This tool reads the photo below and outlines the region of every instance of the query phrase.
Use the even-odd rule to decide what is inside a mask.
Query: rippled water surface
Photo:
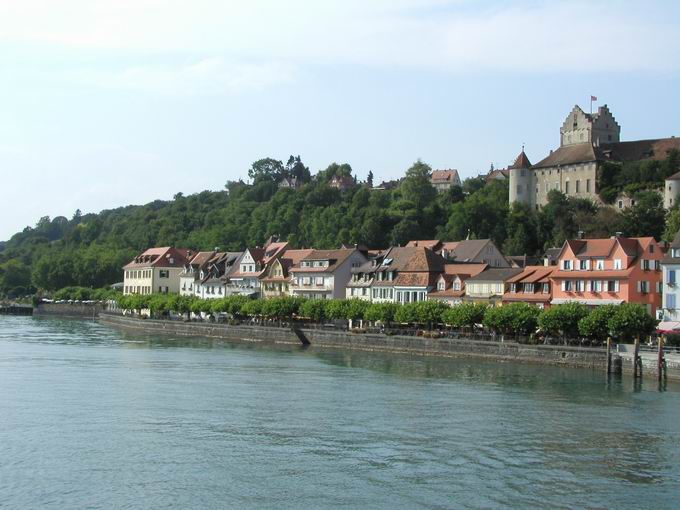
[[[647,381],[640,385],[627,378],[609,380],[601,373],[536,366],[411,357],[372,353],[268,348],[165,337],[132,335],[89,322],[0,316],[0,507],[5,508],[565,508],[680,508],[680,387]]]

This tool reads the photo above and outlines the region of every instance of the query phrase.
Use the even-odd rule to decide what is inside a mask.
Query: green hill
[[[439,195],[429,183],[430,166],[417,161],[394,190],[373,190],[371,175],[366,183],[354,181],[355,186],[342,192],[328,185],[334,176],[352,176],[351,166],[334,164],[312,176],[300,159],[291,157],[286,164],[269,158],[255,162],[248,173],[253,183],[228,182],[224,191],[206,191],[188,196],[178,193],[171,201],[155,201],[142,206],[128,206],[82,216],[78,210],[72,217],[41,218],[34,227],[25,229],[0,246],[0,295],[22,295],[40,289],[50,291],[68,286],[101,287],[122,280],[121,266],[147,247],[170,245],[198,249],[240,250],[247,246],[262,245],[270,235],[278,235],[297,247],[333,248],[343,244],[363,244],[372,248],[401,245],[412,239],[435,239],[491,238],[508,254],[539,254],[546,246],[558,245],[581,229],[594,237],[621,231],[629,235],[661,235],[665,218],[658,199],[641,196],[635,210],[621,214],[611,208],[599,208],[587,200],[569,198],[554,191],[548,205],[538,211],[522,207],[508,208],[507,183],[496,181],[488,183],[481,177],[468,179],[460,186]],[[302,185],[297,189],[278,187],[284,177],[295,177]]]

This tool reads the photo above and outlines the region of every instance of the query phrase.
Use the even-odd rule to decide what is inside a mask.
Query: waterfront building
[[[549,307],[552,300],[552,284],[550,278],[553,272],[557,270],[556,266],[533,265],[524,267],[522,272],[508,279],[506,291],[503,295],[502,300],[502,304],[517,302],[522,302],[532,304],[542,309]]]
[[[433,187],[439,192],[444,192],[454,186],[461,186],[461,181],[457,169],[448,169],[446,170],[435,170],[431,173],[430,180]]]
[[[207,268],[210,261],[217,255],[217,251],[200,251],[194,254],[185,264],[182,271],[179,276],[180,282],[180,286],[179,291],[180,295],[189,296],[201,296],[200,284],[203,277],[203,271]]]
[[[680,150],[680,139],[673,137],[669,138],[620,142],[621,127],[605,104],[594,113],[586,113],[577,104],[566,118],[560,130],[560,147],[535,164],[531,164],[523,151],[509,170],[509,198],[510,204],[517,202],[526,204],[537,208],[547,203],[549,191],[556,190],[577,198],[588,198],[597,203],[602,203],[598,193],[598,177],[600,168],[607,162],[623,163],[645,160],[661,160],[666,158],[672,150]],[[667,202],[674,198],[675,188],[669,192],[666,185]],[[625,200],[621,198],[621,206],[625,207]]]
[[[680,304],[679,300],[680,296],[679,286],[680,274],[680,232],[678,232],[670,244],[665,256],[661,261],[663,286],[662,287],[662,308],[657,315],[657,319],[666,322],[673,322],[677,323],[674,327],[662,326],[660,323],[659,328],[671,330],[676,329],[680,329]]]
[[[368,301],[372,301],[372,286],[375,280],[376,273],[389,249],[387,249],[376,254],[370,255],[367,261],[360,265],[351,269],[352,276],[346,287],[346,298],[351,299],[360,299]],[[388,301],[387,298],[382,301]]]
[[[201,278],[197,287],[197,296],[207,299],[212,299],[225,297],[229,295],[229,277],[231,273],[235,272],[239,265],[240,260],[244,252],[226,252],[222,253],[217,253],[209,262],[207,266],[201,273]]]
[[[292,265],[289,270],[291,280],[289,288],[292,295],[305,297],[313,299],[343,299],[346,295],[346,287],[352,276],[351,269],[362,265],[368,260],[360,250],[348,248],[349,249],[325,250],[314,250],[309,254],[300,259],[299,263]]]
[[[310,249],[287,249],[281,256],[274,259],[265,270],[261,279],[261,294],[263,298],[283,297],[291,294],[290,287],[292,280],[290,269],[297,264],[304,258],[312,254],[314,250]]]
[[[495,306],[501,304],[503,296],[507,292],[509,280],[523,271],[521,268],[507,268],[489,267],[478,274],[467,279],[465,290],[465,301],[477,302]]]
[[[264,276],[269,265],[284,253],[288,246],[288,242],[281,242],[270,240],[266,243],[264,248],[260,247],[250,248],[246,249],[238,262],[238,267],[228,275],[226,290],[227,295],[239,294],[244,295],[261,296],[261,291],[260,278]]]
[[[407,247],[422,247],[427,248],[442,256],[447,262],[470,263],[482,263],[494,267],[510,267],[510,263],[497,247],[491,239],[466,239],[468,240],[443,242],[439,240],[413,240],[406,244]]]
[[[489,267],[487,263],[476,263],[470,264],[460,263],[449,263],[444,265],[444,272],[439,275],[435,283],[435,287],[427,296],[427,300],[439,300],[451,305],[458,304],[462,302],[465,295],[465,283],[471,277],[477,275]]]
[[[551,276],[553,298],[550,304],[559,304],[577,302],[592,306],[607,304],[636,303],[644,305],[650,314],[656,316],[656,310],[662,306],[661,291],[662,278],[661,269],[661,261],[665,256],[666,247],[650,237],[633,238],[613,237],[606,239],[589,239],[569,240],[565,242],[558,257],[558,266]]]
[[[136,257],[129,263],[123,267],[124,274],[123,291],[126,294],[178,293],[180,289],[180,276],[188,259],[193,255],[190,250],[167,247],[157,247],[148,249]]]

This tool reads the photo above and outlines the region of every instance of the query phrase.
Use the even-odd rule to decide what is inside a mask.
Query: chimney
[[[583,239],[586,231],[580,230],[577,232],[577,236],[579,240]]]

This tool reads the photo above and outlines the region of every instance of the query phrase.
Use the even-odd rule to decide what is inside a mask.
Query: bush
[[[247,302],[241,306],[240,314],[245,316],[254,317],[261,316],[263,311],[263,301],[258,299],[252,299]]]
[[[579,303],[569,303],[567,304],[557,305],[542,311],[538,318],[538,325],[542,331],[549,335],[576,338],[579,334],[578,322],[588,316],[589,310],[587,306]]]

